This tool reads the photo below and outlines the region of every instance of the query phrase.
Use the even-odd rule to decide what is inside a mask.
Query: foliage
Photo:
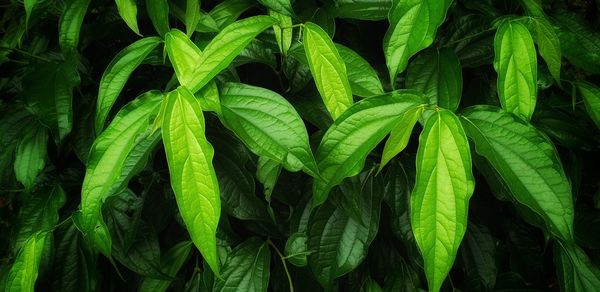
[[[167,291],[596,291],[600,286],[600,167],[600,1],[530,0],[118,0],[11,0],[1,3],[0,80],[0,291]]]

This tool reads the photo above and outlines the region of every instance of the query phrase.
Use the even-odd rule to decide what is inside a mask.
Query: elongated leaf
[[[55,257],[59,264],[55,265],[53,271],[54,275],[58,275],[54,279],[52,287],[55,291],[79,291],[83,292],[92,291],[92,284],[94,279],[95,265],[97,255],[87,246],[80,233],[73,222],[71,221],[64,232],[59,232],[57,236],[57,241]]]
[[[314,177],[319,173],[308,142],[308,135],[302,120],[289,102],[276,93],[266,89],[238,83],[226,83],[221,90],[222,121],[229,128],[257,155],[267,157],[282,164],[287,170],[294,171],[303,170]]]
[[[572,12],[563,10],[556,10],[552,15],[554,23],[558,25],[556,28],[560,43],[561,51],[568,61],[579,68],[594,74],[600,74],[600,54],[596,53],[600,50],[600,35],[597,30],[592,29],[584,20]]]
[[[164,273],[174,278],[188,258],[192,247],[192,242],[188,241],[184,241],[175,245],[162,256],[161,265]],[[172,281],[149,278],[145,278],[138,291],[159,292],[163,292],[167,290]]]
[[[303,35],[304,48],[309,66],[320,94],[329,112],[334,120],[338,118],[343,112],[351,106],[353,102],[351,89],[346,72],[346,65],[338,52],[331,39],[323,29],[317,25],[309,22],[305,24]]]
[[[412,91],[401,91],[365,99],[355,104],[342,115],[335,122],[326,132],[316,152],[317,163],[322,179],[315,180],[313,186],[313,205],[317,206],[325,201],[331,188],[340,183],[344,178],[355,175],[361,171],[366,157],[387,134],[392,130],[407,111],[424,103],[422,97]]]
[[[461,241],[467,228],[467,217],[469,201],[474,189],[474,180],[468,140],[459,119],[451,111],[442,109],[433,114],[426,121],[419,139],[419,147],[416,160],[416,178],[415,187],[411,195],[411,226],[418,246],[423,256],[425,273],[430,291],[439,291],[441,286],[453,264]]]
[[[342,206],[336,206],[330,201],[318,208],[310,217],[308,224],[308,250],[313,252],[308,256],[308,262],[313,272],[323,287],[327,290],[331,289],[333,280],[355,269],[366,257],[369,246],[377,233],[380,213],[380,206],[383,192],[381,183],[371,177],[363,182],[356,178],[343,183],[344,187],[337,195],[346,196],[358,205],[358,218],[354,218],[347,213]]]
[[[498,75],[498,83],[497,87],[501,105],[506,111],[514,113],[528,120],[530,119],[535,109],[537,98],[537,59],[532,37],[525,26],[515,21],[506,21],[501,24],[496,33],[494,44],[495,56],[494,63],[494,67]]]
[[[6,291],[33,291],[38,274],[43,250],[47,240],[49,240],[49,233],[45,232],[39,232],[34,234],[29,238],[27,240],[16,256],[15,260],[7,276]]]
[[[382,20],[387,18],[389,11],[392,6],[392,0],[335,0],[335,10],[334,10],[336,17],[366,20]]]
[[[406,68],[409,58],[421,50],[429,46],[433,42],[437,29],[445,19],[446,13],[452,1],[450,0],[394,0],[393,5],[389,13],[389,17],[390,26],[384,38],[384,52],[391,82],[394,89],[396,76]]]
[[[170,30],[169,19],[169,9],[168,0],[145,0],[148,15],[153,25],[160,36],[164,36]]]
[[[256,1],[252,0],[225,0],[214,7],[209,13],[216,23],[220,29],[222,29],[234,22],[239,16],[247,10],[256,5]]]
[[[599,129],[600,127],[600,88],[590,83],[580,81],[576,84],[582,96],[588,114],[595,123]]]
[[[422,92],[428,98],[430,103],[437,104],[441,107],[455,111],[459,105],[462,93],[462,73],[459,59],[450,49],[432,49],[424,52],[414,59],[408,67],[407,72],[406,87]]]
[[[216,175],[212,163],[214,150],[210,143],[206,140],[203,114],[198,102],[190,91],[183,87],[179,87],[176,91],[171,92],[167,97],[162,130],[163,141],[168,163],[172,186],[181,216],[194,243],[215,274],[219,274],[219,266],[216,247],[216,232],[221,210],[219,188]]]
[[[291,27],[293,24],[291,17],[280,13],[272,9],[269,10],[269,15],[277,19],[279,23],[273,26],[275,34],[276,41],[281,53],[285,56],[291,45],[293,36],[293,30]]]
[[[471,286],[483,290],[491,290],[495,285],[497,275],[496,254],[496,241],[486,226],[469,222],[467,231],[465,235],[464,240],[461,246],[460,254],[465,267],[466,273],[465,278]]]
[[[187,36],[191,36],[191,35],[195,30],[200,18],[200,0],[186,0],[186,7],[184,20],[186,27],[186,32]]]
[[[40,0],[24,0],[23,2],[25,10],[26,17],[25,28],[26,30],[29,26],[29,22],[33,11],[38,4],[39,4]]]
[[[259,3],[265,6],[271,10],[275,11],[286,16],[292,16],[293,12],[291,0],[257,0]]]
[[[535,32],[535,40],[537,43],[540,55],[546,63],[551,74],[557,83],[560,84],[560,80],[561,60],[562,56],[560,40],[555,30],[550,22],[545,18],[534,18]]]
[[[414,127],[416,123],[421,115],[423,109],[421,107],[409,110],[403,114],[402,119],[400,119],[395,127],[391,130],[390,135],[388,139],[385,144],[382,155],[381,162],[379,169],[381,170],[390,160],[402,151],[406,147],[408,143]]]
[[[160,138],[158,134],[150,134],[152,118],[157,114],[163,96],[160,92],[151,91],[139,97],[124,107],[117,115],[105,131],[95,140],[89,155],[86,168],[86,175],[82,187],[81,216],[77,218],[79,227],[86,236],[86,240],[90,242],[106,256],[110,256],[111,244],[110,236],[102,219],[101,208],[105,199],[117,193],[126,186],[130,178],[136,174],[146,162],[148,156]]]
[[[564,172],[559,158],[553,145],[546,136],[542,134],[532,126],[519,118],[496,107],[481,106],[469,108],[464,114],[462,121],[468,135],[474,142],[477,153],[485,157],[500,175],[517,201],[526,206],[544,218],[550,232],[563,239],[569,241],[573,240],[573,205],[570,184]]]
[[[582,249],[573,244],[562,244],[556,243],[554,246],[554,261],[557,268],[557,272],[560,283],[561,291],[569,292],[584,291],[595,291],[600,285],[600,271],[590,260]]]
[[[134,32],[139,35],[139,30],[137,22],[137,7],[136,0],[115,0],[117,7],[119,13],[121,17],[130,29]]]
[[[59,43],[62,51],[67,55],[72,54],[77,52],[77,48],[79,41],[79,37],[82,23],[90,2],[90,0],[73,0],[67,2],[67,4],[59,22]]]
[[[236,22],[223,29],[206,47],[200,58],[195,64],[195,68],[190,80],[185,82],[180,80],[181,84],[189,88],[190,91],[194,93],[203,87],[213,78],[230,64],[235,58],[250,42],[254,38],[261,32],[275,24],[277,20],[268,16],[254,16]],[[186,54],[187,52],[174,51],[173,54]],[[174,64],[171,54],[168,56]]]
[[[173,29],[165,35],[165,49],[179,81],[183,85],[189,85],[193,78],[194,70],[202,55],[201,51],[182,31],[175,29]]]
[[[383,94],[384,92],[381,83],[377,74],[370,64],[354,51],[340,44],[335,44],[340,56],[344,60],[346,67],[348,80],[353,94],[362,97],[368,97]]]
[[[24,135],[16,150],[14,166],[15,173],[17,180],[25,186],[25,189],[30,189],[34,184],[35,180],[44,167],[46,159],[48,136],[47,129],[40,125],[33,125]]]
[[[267,291],[270,277],[270,251],[267,243],[255,238],[251,238],[238,246],[229,254],[223,268],[222,279],[217,279],[213,291]]]
[[[136,69],[154,48],[160,43],[161,39],[157,37],[149,37],[137,41],[124,49],[118,53],[108,66],[103,74],[100,84],[96,111],[95,122],[96,133],[99,134],[103,130],[106,119],[114,103],[119,95],[132,72]]]

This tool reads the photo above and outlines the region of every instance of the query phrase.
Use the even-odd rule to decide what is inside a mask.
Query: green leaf
[[[494,67],[498,75],[498,83],[497,88],[500,101],[502,108],[509,112],[519,115],[529,121],[535,109],[537,98],[537,59],[532,37],[526,27],[519,22],[507,20],[503,22],[497,30],[494,42],[495,57],[494,60]]]
[[[335,122],[326,132],[319,146],[315,155],[322,179],[315,180],[313,186],[313,205],[318,206],[325,201],[331,188],[339,184],[344,178],[355,175],[361,171],[367,156],[377,145],[397,124],[407,111],[424,103],[422,97],[411,91],[401,91],[364,99],[358,102],[351,107],[341,116]]]
[[[214,7],[209,13],[216,23],[221,30],[232,23],[243,13],[257,4],[254,0],[225,0]]]
[[[384,93],[381,83],[376,72],[367,61],[354,51],[340,44],[335,44],[340,56],[344,60],[346,67],[348,80],[353,94],[362,97],[368,97],[376,95],[380,95]]]
[[[535,40],[537,43],[540,55],[546,63],[551,74],[557,83],[561,83],[560,79],[561,61],[562,56],[560,40],[555,30],[550,22],[545,18],[534,18],[535,26]]]
[[[460,62],[457,56],[450,49],[431,49],[422,53],[414,59],[408,67],[406,81],[406,87],[416,90],[423,93],[428,98],[430,103],[437,104],[441,107],[454,111],[457,109],[461,99],[463,82],[462,81],[462,72]]]
[[[59,44],[64,54],[67,55],[75,54],[77,51],[77,47],[79,42],[81,26],[90,2],[90,0],[71,0],[73,1],[68,1],[59,21]]]
[[[192,241],[184,241],[175,245],[170,249],[161,257],[161,265],[164,273],[172,277],[176,276],[178,272],[189,257],[192,245]],[[139,291],[158,292],[163,292],[167,290],[172,281],[170,280],[164,280],[149,278],[145,278],[139,288]]]
[[[222,111],[221,110],[219,91],[215,81],[211,81],[204,87],[198,92],[194,95],[200,99],[198,99],[201,106],[204,111],[212,111],[220,115]]]
[[[173,67],[180,84],[185,86],[190,85],[196,67],[202,55],[201,51],[184,33],[177,29],[173,29],[165,35],[165,49]]]
[[[273,26],[274,31],[277,44],[279,48],[281,53],[285,56],[291,45],[293,37],[293,30],[291,27],[293,24],[292,17],[280,13],[272,9],[269,10],[269,16],[273,17],[279,21],[279,23]]]
[[[291,104],[277,93],[263,88],[237,83],[226,83],[221,90],[222,122],[238,136],[250,150],[259,156],[263,156],[282,164],[287,170],[296,171],[302,170],[314,177],[318,176],[318,170],[308,142],[308,135],[304,123]]]
[[[180,79],[180,83],[188,88],[191,92],[195,93],[203,87],[231,63],[240,52],[261,32],[275,24],[277,20],[268,16],[253,16],[236,22],[223,29],[220,33],[216,35],[206,47],[198,60],[194,63],[190,64],[186,64],[186,66],[195,66],[189,78]],[[182,51],[175,49],[168,52],[172,63],[176,63],[179,54],[191,54],[189,49]],[[185,59],[192,59],[191,55]],[[180,67],[185,65],[179,64]]]
[[[55,257],[58,263],[54,267],[53,274],[57,275],[52,284],[53,291],[81,291],[83,292],[92,291],[92,284],[94,277],[96,260],[97,256],[93,252],[86,244],[82,237],[81,233],[71,221],[64,232],[59,232],[57,236],[57,241]]]
[[[186,35],[190,37],[195,30],[201,16],[200,13],[200,0],[186,0],[186,7],[184,21],[186,28]]]
[[[421,50],[431,45],[434,39],[437,30],[444,20],[448,9],[452,1],[450,0],[394,0],[388,17],[390,24],[384,38],[384,52],[391,82],[393,88],[395,88],[396,82],[396,76],[406,68],[409,58]]]
[[[552,15],[555,24],[557,24],[556,31],[560,41],[561,52],[566,57],[569,62],[577,67],[594,74],[600,74],[600,40],[600,35],[597,30],[593,29],[586,22],[573,12],[562,10],[556,10]]]
[[[310,69],[314,78],[317,88],[325,104],[333,119],[335,120],[353,104],[352,93],[346,71],[346,65],[338,52],[331,39],[323,29],[317,25],[309,22],[305,24],[303,34],[303,42],[304,48]]]
[[[461,241],[466,231],[469,201],[474,189],[474,178],[472,172],[472,164],[468,140],[459,119],[450,110],[440,109],[427,118],[419,139],[419,147],[416,160],[416,178],[415,187],[411,195],[411,224],[415,239],[423,257],[424,263],[424,268],[430,291],[439,291],[454,262]]]
[[[6,291],[34,291],[34,288],[42,258],[42,252],[47,240],[49,240],[49,233],[45,232],[40,232],[35,234],[34,234],[29,238],[27,240],[19,251],[11,268],[7,277],[6,287]]]
[[[401,119],[397,123],[397,124],[391,131],[388,139],[385,144],[382,154],[381,162],[379,168],[380,171],[389,161],[403,150],[407,145],[411,136],[413,129],[423,110],[422,106],[407,111],[403,114]]]
[[[291,0],[257,0],[259,3],[265,6],[271,10],[275,11],[286,16],[293,16],[293,12]]]
[[[381,201],[383,192],[381,181],[369,177],[363,182],[356,178],[344,182],[344,187],[336,195],[347,197],[357,204],[359,217],[355,219],[346,212],[343,207],[334,205],[331,200],[321,206],[311,214],[308,224],[308,250],[312,252],[308,257],[308,263],[321,285],[327,290],[331,290],[334,279],[340,277],[356,268],[365,258],[370,245],[378,231]]]
[[[167,95],[162,132],[163,141],[170,173],[171,183],[179,209],[182,218],[194,243],[215,274],[219,274],[219,266],[216,245],[216,231],[221,211],[218,181],[212,163],[214,150],[210,143],[206,140],[203,113],[197,100],[190,91],[184,87],[180,87]]]
[[[222,278],[217,279],[213,291],[267,291],[269,283],[270,273],[270,262],[271,258],[270,251],[266,242],[264,242],[257,238],[250,238],[238,246],[229,254],[223,267]]]
[[[575,84],[581,93],[587,112],[598,128],[600,128],[600,88],[590,83],[582,81],[579,81]]]
[[[160,36],[164,37],[166,33],[168,33],[170,29],[169,20],[169,7],[168,0],[145,0],[148,15],[153,25]]]
[[[95,126],[97,134],[101,133],[104,127],[106,120],[111,109],[131,74],[142,62],[158,45],[162,40],[157,37],[149,37],[137,41],[119,52],[113,59],[104,72],[100,82],[95,120]]]
[[[307,235],[303,232],[298,232],[290,235],[286,243],[284,252],[288,261],[292,264],[298,267],[305,267],[307,264],[307,255],[311,252],[308,252],[307,243]]]
[[[392,6],[392,0],[335,0],[335,10],[334,10],[336,17],[343,18],[349,18],[353,19],[377,21],[378,20],[383,20],[387,18],[389,11]]]
[[[494,288],[498,271],[496,263],[496,246],[497,242],[492,235],[486,226],[469,222],[466,234],[460,248],[460,253],[465,269],[465,278],[467,282],[484,291],[488,291]]]
[[[567,244],[558,242],[554,244],[554,261],[556,265],[561,291],[569,292],[584,291],[595,291],[600,285],[600,271],[590,260],[583,250],[574,244]]]
[[[39,4],[40,0],[24,0],[23,2],[26,16],[25,29],[29,28],[29,24],[30,18],[34,9],[35,9],[38,4]]]
[[[14,169],[17,180],[25,186],[25,189],[30,189],[32,188],[37,177],[44,168],[47,154],[48,133],[46,128],[40,125],[33,125],[23,136],[17,147],[15,156]]]
[[[76,218],[79,227],[85,235],[87,240],[91,243],[105,255],[110,257],[111,251],[111,242],[108,230],[102,219],[101,208],[105,199],[121,191],[127,184],[130,178],[140,171],[146,162],[149,154],[158,142],[160,136],[156,134],[150,134],[153,116],[157,114],[164,94],[154,91],[150,91],[140,96],[122,108],[108,127],[94,142],[90,151],[86,167],[86,173],[82,188],[81,207],[80,217]]]
[[[281,171],[281,165],[277,162],[268,158],[264,157],[259,157],[257,167],[257,171],[256,176],[259,182],[263,184],[264,195],[267,202],[271,202],[271,196],[276,184]]]
[[[117,7],[119,13],[121,17],[130,29],[137,34],[140,35],[137,22],[137,7],[136,0],[115,0]]]
[[[550,232],[555,235],[567,241],[573,241],[573,205],[570,184],[564,172],[556,150],[548,138],[531,125],[516,116],[495,107],[480,106],[470,108],[465,111],[462,121],[468,135],[474,142],[477,153],[485,157],[500,175],[517,201],[526,206],[544,218]]]

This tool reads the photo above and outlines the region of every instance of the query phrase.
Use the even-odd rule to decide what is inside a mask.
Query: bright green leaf
[[[115,0],[117,7],[119,13],[121,17],[130,29],[137,34],[140,35],[138,26],[137,21],[137,7],[136,0]]]
[[[556,32],[551,23],[546,18],[535,18],[535,31],[536,41],[538,45],[539,53],[546,63],[550,72],[557,83],[560,83],[561,57],[562,59],[561,46],[560,41]]]
[[[25,187],[25,189],[30,189],[33,187],[35,180],[44,167],[46,160],[48,136],[47,129],[40,125],[35,125],[26,132],[25,132],[22,139],[17,146],[14,165],[15,174],[18,181],[22,183]]]
[[[182,31],[175,29],[173,29],[165,35],[165,49],[173,67],[180,84],[186,86],[190,85],[192,80],[195,69],[202,55],[201,51]]]
[[[362,97],[368,97],[376,95],[380,95],[384,93],[381,83],[376,72],[367,61],[354,51],[340,44],[335,44],[340,56],[345,63],[347,71],[347,75],[351,90],[354,95]]]
[[[286,16],[293,16],[293,12],[291,0],[257,0],[259,3],[265,6],[271,10],[275,11]]]
[[[234,22],[240,15],[249,9],[256,5],[256,1],[252,0],[225,0],[214,7],[209,13],[211,17],[216,23],[220,29],[222,29],[227,26]]]
[[[416,160],[416,178],[415,187],[411,195],[411,225],[416,241],[424,260],[424,268],[430,291],[439,291],[453,264],[461,241],[466,231],[469,201],[474,189],[474,180],[468,140],[459,119],[450,110],[440,109],[430,116],[426,121],[419,139],[419,147]]]
[[[378,170],[380,170],[394,157],[402,151],[406,147],[408,143],[415,125],[421,115],[423,108],[419,107],[406,111],[391,131],[388,139],[385,144],[382,154],[381,162]]]
[[[213,291],[254,291],[258,292],[262,291],[266,292],[268,288],[270,275],[270,265],[271,257],[269,248],[267,243],[255,238],[250,238],[235,248],[228,256],[223,268],[222,278],[214,280],[216,281]]]
[[[583,81],[579,81],[576,85],[581,93],[585,106],[589,116],[590,116],[599,129],[600,127],[600,88],[592,84]]]
[[[280,13],[274,10],[270,9],[269,11],[269,15],[277,19],[279,23],[273,26],[274,31],[277,44],[279,48],[281,53],[285,56],[291,45],[293,36],[293,30],[291,27],[293,24],[291,17]]]
[[[168,0],[145,0],[148,15],[152,23],[159,35],[164,36],[170,30],[169,19],[169,7]]]
[[[346,65],[338,52],[331,39],[323,29],[317,25],[309,22],[305,24],[303,34],[304,48],[309,66],[320,94],[329,112],[334,120],[344,113],[353,103],[352,94],[346,71]]]
[[[190,37],[195,30],[201,16],[200,13],[200,0],[186,0],[186,7],[184,21],[186,28],[186,35]]]
[[[72,0],[67,3],[64,11],[59,21],[59,42],[61,49],[66,56],[77,52],[77,48],[79,41],[80,32],[82,23],[90,2],[90,0]]]
[[[221,211],[218,181],[212,164],[214,149],[206,139],[203,113],[197,100],[190,91],[184,87],[180,87],[167,95],[162,134],[171,179],[171,183],[179,209],[182,218],[194,243],[215,274],[219,274],[219,266],[216,245],[216,231]]]
[[[16,292],[27,291],[33,292],[39,269],[42,258],[42,252],[49,236],[48,232],[38,232],[40,233],[33,234],[24,244],[18,253],[7,277],[6,287],[6,291]]]

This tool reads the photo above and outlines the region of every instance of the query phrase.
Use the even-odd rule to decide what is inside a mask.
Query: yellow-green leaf
[[[417,108],[412,109],[403,114],[402,119],[399,120],[396,126],[392,129],[383,149],[381,161],[379,169],[380,170],[395,156],[401,152],[408,144],[413,129],[423,110],[422,106]]]
[[[117,7],[119,13],[121,17],[130,29],[139,35],[139,30],[137,22],[137,7],[136,0],[115,0]]]

